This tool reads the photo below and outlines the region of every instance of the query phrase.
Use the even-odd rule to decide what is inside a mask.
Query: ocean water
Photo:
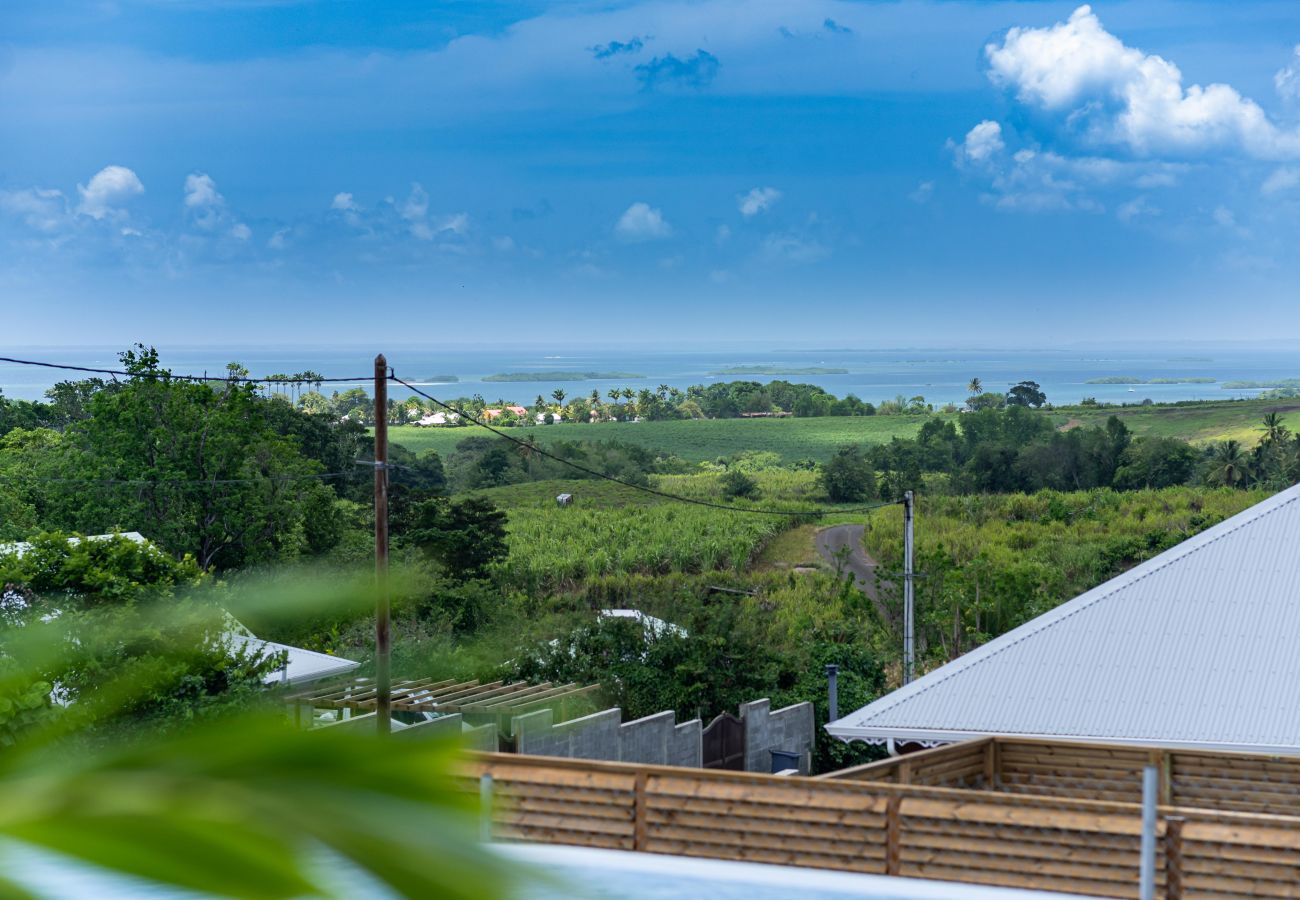
[[[851,393],[871,402],[920,395],[936,405],[964,401],[969,380],[978,376],[986,389],[1002,391],[1021,380],[1036,380],[1054,404],[1076,403],[1086,397],[1117,403],[1251,397],[1259,390],[1224,390],[1221,383],[1236,380],[1265,381],[1300,377],[1300,348],[1257,347],[1187,348],[1171,345],[1141,349],[854,349],[848,348],[794,349],[757,345],[719,349],[670,349],[536,346],[500,347],[361,347],[265,346],[159,347],[164,365],[176,373],[221,375],[227,362],[238,361],[256,376],[314,370],[327,377],[356,377],[358,386],[367,387],[376,350],[384,350],[395,373],[444,399],[481,394],[489,401],[501,399],[530,404],[538,394],[548,397],[559,386],[572,398],[616,387],[674,387],[745,378],[764,382],[777,378],[816,384],[839,396]],[[0,347],[0,355],[101,368],[117,368],[116,347]],[[0,391],[10,398],[39,399],[54,382],[83,375],[0,362]],[[500,372],[631,372],[645,377],[516,383],[483,382],[482,377]],[[722,370],[739,366],[847,369],[847,374],[787,375],[729,375]],[[1087,384],[1087,380],[1108,376],[1140,378],[1214,378],[1210,384]],[[459,383],[427,385],[438,373],[458,376]],[[395,385],[389,395],[403,399],[409,392]],[[325,389],[346,389],[347,385],[331,385]]]

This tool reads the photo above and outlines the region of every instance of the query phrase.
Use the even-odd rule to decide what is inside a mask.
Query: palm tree
[[[661,402],[666,402],[670,388],[667,384],[661,383],[657,389],[657,394]]]
[[[1230,439],[1217,445],[1211,453],[1207,479],[1212,483],[1230,487],[1234,487],[1245,482],[1247,476],[1248,458],[1237,440]]]
[[[607,391],[607,395],[617,410],[618,401],[622,395],[621,389],[613,388]]]
[[[551,395],[557,405],[562,408],[566,396],[566,392],[562,388],[558,388],[553,391]]]
[[[971,395],[977,395],[982,394],[984,390],[980,378],[976,377],[970,380],[967,389]]]
[[[1288,430],[1282,422],[1281,415],[1276,411],[1269,411],[1263,418],[1263,425],[1265,432],[1265,441],[1270,444],[1279,444],[1285,441],[1288,435]]]

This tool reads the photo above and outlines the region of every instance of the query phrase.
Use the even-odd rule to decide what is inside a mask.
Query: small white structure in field
[[[425,415],[414,424],[425,427],[453,425],[459,421],[459,415],[455,413],[451,413],[439,411],[431,414]]]
[[[625,618],[634,619],[641,623],[648,633],[656,637],[669,633],[684,637],[688,635],[687,631],[681,627],[636,609],[605,609],[598,612],[598,619]]]
[[[573,495],[570,493],[562,493],[556,496],[557,505],[563,507],[569,506],[573,500]]]

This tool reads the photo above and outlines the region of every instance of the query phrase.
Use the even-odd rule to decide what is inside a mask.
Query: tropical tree
[[[661,402],[666,402],[667,400],[670,389],[668,385],[662,383],[657,387],[656,392]]]
[[[976,396],[983,393],[984,389],[980,378],[976,377],[971,379],[967,387],[968,392],[973,396]]]
[[[1238,441],[1234,439],[1229,439],[1215,446],[1210,454],[1205,477],[1207,482],[1228,487],[1236,487],[1245,483],[1248,477],[1249,458]]]
[[[558,407],[562,408],[567,394],[562,388],[556,388],[551,395]]]
[[[1263,426],[1265,433],[1265,441],[1270,444],[1282,444],[1287,438],[1290,433],[1283,423],[1281,415],[1276,411],[1269,411],[1263,418]]]

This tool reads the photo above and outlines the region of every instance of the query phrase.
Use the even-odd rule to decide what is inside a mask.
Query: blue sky
[[[500,341],[640,343],[758,340],[815,345],[1060,345],[1079,340],[1300,338],[1300,55],[1300,12],[1293,3],[865,3],[812,0],[592,3],[365,2],[358,0],[45,0],[0,10],[0,343]]]

